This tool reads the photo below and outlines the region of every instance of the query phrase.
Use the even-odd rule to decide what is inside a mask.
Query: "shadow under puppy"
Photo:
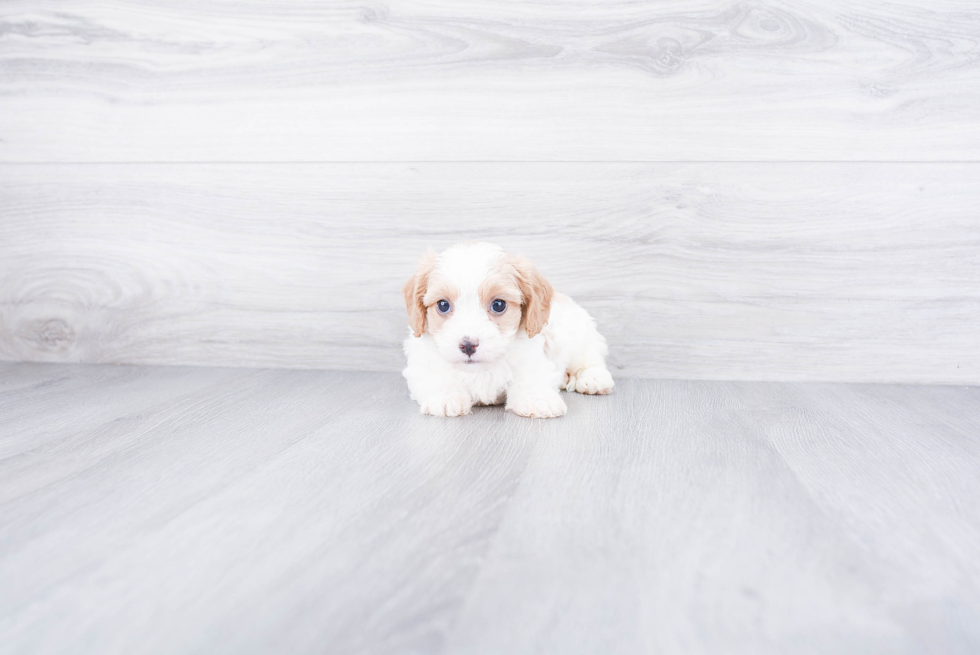
[[[510,256],[496,245],[481,242],[455,245],[440,254],[430,251],[421,261],[417,271],[403,288],[411,333],[403,345],[408,361],[404,373],[412,398],[418,402],[422,413],[438,416],[456,416],[469,413],[474,404],[492,405],[506,403],[505,408],[521,416],[544,418],[562,416],[567,409],[559,391],[563,389],[586,394],[609,394],[615,384],[605,365],[607,346],[590,315],[570,298],[555,291],[526,258]]]

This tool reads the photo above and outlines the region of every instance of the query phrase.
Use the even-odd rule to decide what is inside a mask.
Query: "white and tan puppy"
[[[491,243],[467,243],[454,246],[437,255],[432,251],[421,260],[418,270],[403,288],[411,333],[403,345],[408,361],[404,373],[412,398],[418,402],[422,413],[438,416],[456,416],[469,413],[474,404],[492,405],[506,402],[506,409],[522,416],[544,418],[561,416],[567,410],[559,389],[588,394],[608,394],[615,384],[605,365],[606,343],[588,313],[570,298],[556,292],[527,259],[511,256]]]

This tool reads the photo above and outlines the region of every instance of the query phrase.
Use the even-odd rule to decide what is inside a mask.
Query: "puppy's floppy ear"
[[[541,275],[530,261],[522,256],[513,258],[512,263],[517,273],[518,285],[524,298],[523,309],[524,314],[523,318],[526,332],[530,338],[539,334],[548,321],[550,314],[550,307],[554,292],[553,288],[549,282]]]
[[[405,301],[409,325],[413,331],[415,337],[419,337],[425,332],[426,318],[426,307],[422,301],[427,289],[428,279],[437,262],[438,256],[431,248],[420,262],[416,272],[406,283],[403,288],[403,293]]]

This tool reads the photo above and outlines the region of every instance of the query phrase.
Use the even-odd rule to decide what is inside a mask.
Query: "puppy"
[[[541,418],[558,417],[567,411],[559,389],[588,394],[609,394],[615,384],[605,365],[607,346],[590,315],[570,298],[556,292],[527,259],[511,256],[491,243],[464,243],[452,247],[439,254],[429,251],[403,289],[411,333],[403,344],[408,363],[403,372],[413,399],[418,402],[422,413],[438,416],[457,416],[469,413],[474,404],[491,405],[506,403],[505,408],[521,416]]]

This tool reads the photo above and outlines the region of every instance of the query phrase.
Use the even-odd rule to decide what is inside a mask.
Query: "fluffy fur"
[[[605,365],[606,343],[589,314],[569,297],[556,292],[527,259],[512,256],[490,243],[457,244],[438,255],[430,250],[403,289],[411,332],[403,345],[408,361],[404,373],[412,398],[418,402],[422,413],[438,416],[456,416],[469,413],[474,404],[492,405],[506,403],[505,408],[521,416],[544,418],[561,416],[567,411],[560,389],[587,394],[609,394],[615,384]]]

